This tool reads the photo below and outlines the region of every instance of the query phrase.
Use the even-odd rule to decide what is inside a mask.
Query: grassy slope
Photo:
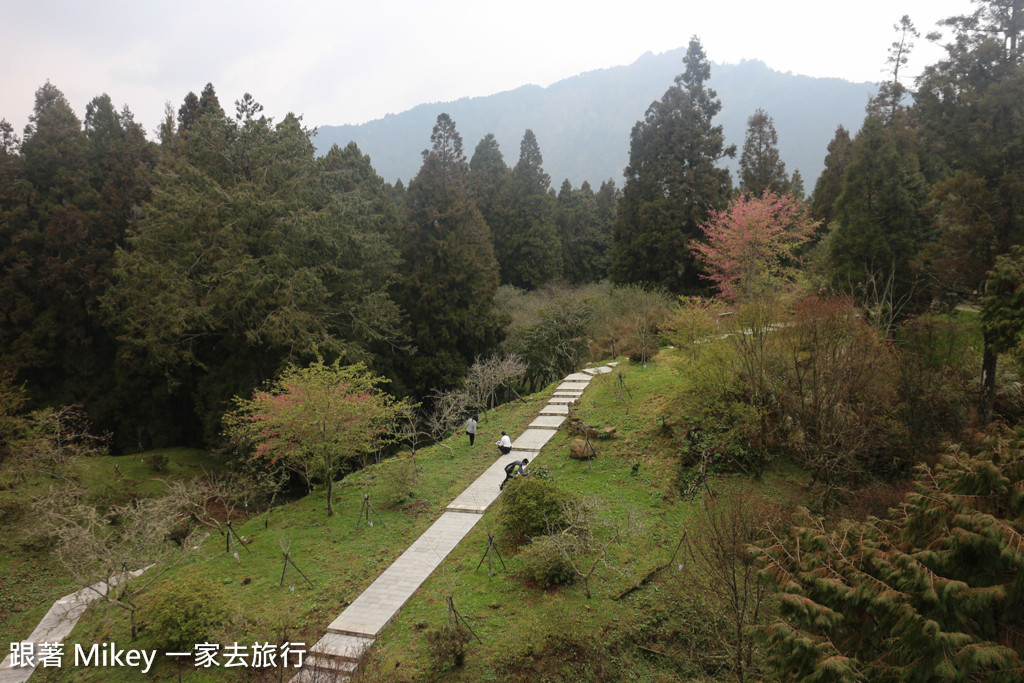
[[[46,476],[29,477],[27,481],[23,481],[6,472],[0,475],[0,643],[8,643],[28,636],[55,600],[79,588],[68,575],[59,569],[47,549],[47,540],[33,528],[32,498],[57,482]],[[170,449],[138,455],[91,458],[75,465],[69,472],[70,477],[88,489],[96,501],[127,500],[134,496],[145,496],[160,492],[163,486],[161,479],[188,478],[200,475],[204,469],[215,469],[221,466],[204,451],[189,449]],[[147,459],[158,454],[166,455],[170,463],[165,472],[156,473],[148,466]]]
[[[456,435],[445,444],[420,451],[417,457],[418,474],[414,498],[395,509],[386,509],[378,499],[388,464],[350,475],[335,486],[334,518],[328,518],[323,490],[279,508],[264,516],[234,522],[234,529],[248,541],[249,553],[240,548],[238,561],[226,551],[226,538],[215,531],[204,544],[198,558],[167,573],[168,580],[194,573],[222,582],[232,603],[233,617],[221,633],[213,635],[218,642],[250,645],[256,641],[315,642],[326,630],[327,625],[391,563],[442,513],[445,506],[492,463],[497,451],[491,446],[504,427],[513,433],[533,419],[553,389],[482,416],[476,448],[470,449],[465,434]],[[76,642],[84,645],[113,640],[123,647],[129,646],[128,619],[122,610],[99,604],[90,610],[65,644],[65,652],[71,652]],[[126,669],[75,669],[66,665],[58,671],[38,671],[41,680],[80,681],[139,681],[143,677]],[[357,525],[364,493],[369,493],[384,524],[373,515],[374,526]],[[159,662],[145,680],[177,680],[179,674],[170,660]],[[288,547],[295,565],[315,584],[312,589],[293,568],[288,569],[283,589],[280,585],[283,566],[283,547]],[[184,680],[224,680],[225,673],[184,670]],[[152,648],[145,628],[132,648]]]
[[[611,518],[622,520],[629,509],[640,515],[641,529],[611,551],[606,565],[599,566],[591,580],[592,597],[588,601],[581,583],[548,592],[530,588],[516,574],[522,563],[508,547],[502,555],[508,569],[489,579],[485,566],[476,570],[487,546],[486,529],[501,530],[496,520],[501,500],[488,511],[484,519],[423,586],[378,640],[371,674],[381,673],[384,680],[534,681],[539,680],[678,680],[677,675],[694,675],[679,658],[661,656],[636,645],[660,638],[656,631],[684,615],[671,604],[677,582],[685,580],[677,571],[660,571],[655,580],[623,600],[611,599],[669,560],[699,509],[700,501],[684,501],[677,495],[675,462],[676,440],[661,430],[659,416],[670,416],[678,392],[686,380],[678,371],[686,362],[671,352],[662,352],[657,363],[644,368],[623,364],[621,386],[617,373],[595,378],[577,409],[588,424],[617,427],[617,439],[598,442],[600,455],[590,464],[567,457],[572,436],[561,429],[532,466],[547,468],[558,484],[571,491],[599,496]],[[483,642],[471,641],[462,668],[438,671],[431,668],[426,633],[446,623],[448,595]],[[787,477],[800,478],[793,470],[776,469],[758,485],[763,496],[787,501],[799,493]],[[726,493],[735,481],[722,477],[711,484],[717,493]]]
[[[640,515],[642,530],[614,548],[592,579],[592,599],[587,600],[581,584],[545,591],[529,587],[515,575],[521,562],[500,534],[496,518],[499,501],[384,631],[365,676],[385,680],[534,680],[587,679],[676,680],[680,674],[693,675],[684,658],[662,649],[702,619],[692,604],[678,605],[675,595],[682,575],[667,571],[625,600],[610,599],[668,560],[699,508],[699,502],[680,500],[675,487],[677,439],[660,431],[660,415],[672,417],[679,391],[686,385],[685,359],[668,350],[646,369],[624,363],[621,372],[595,378],[578,409],[589,424],[617,427],[617,439],[598,443],[602,453],[590,464],[568,459],[570,436],[562,429],[535,462],[567,489],[600,497],[610,518],[623,519],[629,509]],[[495,457],[491,444],[503,428],[517,434],[533,419],[552,392],[550,387],[524,402],[507,405],[484,417],[476,448],[470,449],[464,435],[457,434],[445,444],[420,451],[415,498],[392,510],[377,505],[384,524],[356,527],[364,492],[378,500],[387,465],[350,475],[336,487],[335,518],[326,518],[323,491],[273,511],[266,529],[264,516],[234,525],[249,542],[250,554],[241,549],[238,561],[225,550],[225,537],[215,532],[205,543],[198,558],[166,574],[169,580],[192,572],[220,581],[230,596],[234,617],[214,639],[222,643],[289,640],[314,643],[334,618],[392,562]],[[439,671],[431,669],[426,634],[446,622],[448,594],[484,643],[470,643],[463,668]],[[147,677],[127,669],[81,669],[39,670],[39,680],[82,681],[178,680],[226,680],[247,672],[177,670],[171,660],[160,660]],[[99,604],[89,611],[64,648],[112,640],[128,647],[128,619],[121,610]],[[780,500],[794,497],[793,471],[775,470],[759,485],[763,494]],[[508,572],[499,566],[490,580],[485,566],[474,572],[486,548],[486,530],[495,530]],[[280,585],[285,545],[299,568],[313,581],[313,589],[290,567],[283,589]],[[133,647],[152,648],[145,627]],[[722,477],[713,483],[717,491],[727,491],[733,480]]]

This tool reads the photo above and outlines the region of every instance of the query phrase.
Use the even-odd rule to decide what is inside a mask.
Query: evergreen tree
[[[918,166],[914,140],[910,132],[899,124],[885,125],[878,113],[869,113],[853,145],[851,160],[844,176],[843,189],[835,205],[835,226],[831,247],[834,285],[874,304],[878,284],[884,281],[891,290],[885,298],[890,307],[905,301],[915,293],[916,274],[912,262],[930,235],[931,224],[925,210],[929,188]],[[890,314],[889,310],[876,313]]]
[[[310,358],[317,352],[353,360],[366,360],[366,338],[386,332],[395,323],[370,312],[386,306],[385,289],[396,262],[378,233],[378,220],[357,218],[373,211],[320,170],[308,132],[292,114],[277,125],[243,101],[239,120],[230,120],[207,97],[208,107],[180,142],[180,152],[166,149],[151,202],[145,205],[137,229],[118,256],[114,287],[103,300],[140,375],[150,372],[164,377],[180,432],[166,436],[196,443],[215,437],[219,418],[231,396],[245,394],[278,372],[286,360]]]
[[[177,130],[183,135],[192,128],[192,127],[199,118],[199,99],[194,92],[190,92],[185,96],[184,100],[177,113]]]
[[[976,456],[959,447],[946,454],[935,468],[922,466],[912,492],[888,518],[830,525],[807,514],[784,536],[774,538],[761,552],[765,574],[778,590],[780,617],[762,630],[770,649],[769,663],[779,676],[804,680],[853,681],[1017,681],[1024,666],[1024,647],[1017,635],[1024,629],[1024,616],[1019,608],[1024,567],[1020,492],[1024,479],[1024,442],[1018,433],[991,438]]]
[[[852,140],[848,131],[843,126],[839,125],[832,140],[828,144],[826,156],[824,160],[824,168],[815,185],[810,208],[812,216],[820,220],[826,225],[830,224],[834,218],[836,202],[842,191],[844,177],[852,156]]]
[[[606,275],[608,254],[611,246],[611,218],[602,215],[598,200],[588,182],[584,181],[578,190],[572,188],[568,179],[563,182],[557,197],[556,223],[561,244],[564,280],[576,284],[601,281]],[[609,202],[606,197],[606,203],[614,204],[614,198]],[[610,188],[614,196],[614,184]]]
[[[532,131],[527,129],[522,140],[519,160],[512,172],[507,242],[496,241],[497,257],[501,268],[502,282],[523,288],[534,289],[560,277],[562,264],[560,247],[554,220],[554,206],[549,192],[551,179],[542,169],[543,162],[538,143]]]
[[[507,252],[511,243],[510,217],[512,172],[505,162],[494,134],[487,134],[478,144],[470,161],[469,181],[472,199],[480,211],[491,232],[494,243],[494,255],[498,260],[500,269],[502,261],[510,261]],[[502,274],[502,282],[507,282],[506,275]]]
[[[913,39],[919,37],[919,33],[908,15],[904,15],[899,24],[893,25],[900,38],[891,44],[887,61],[891,68],[891,78],[880,85],[879,90],[874,99],[875,104],[885,116],[888,123],[892,123],[903,106],[903,102],[908,91],[901,81],[900,70],[909,62],[909,56],[914,46]]]
[[[735,147],[725,147],[722,128],[711,123],[722,107],[714,90],[704,87],[710,75],[710,66],[699,40],[693,37],[684,60],[685,68],[660,100],[651,104],[643,120],[635,125],[631,134],[630,161],[625,173],[626,179],[615,222],[611,277],[618,283],[642,282],[659,285],[676,292],[702,289],[700,274],[690,248],[690,242],[699,236],[699,225],[706,221],[710,211],[724,209],[732,192],[729,171],[715,166],[722,158],[735,156]]]
[[[109,284],[114,252],[149,192],[149,170],[154,162],[153,151],[127,108],[119,115],[106,95],[95,98],[87,107],[84,129],[61,91],[48,82],[37,91],[35,106],[18,157],[9,146],[5,154],[9,185],[4,182],[2,218],[4,236],[0,241],[0,320],[0,354],[3,366],[17,374],[38,403],[82,403],[99,429],[111,429],[120,409],[114,389],[116,345],[100,314],[99,301]]]
[[[946,46],[946,58],[926,68],[918,80],[913,114],[922,122],[925,142],[931,153],[927,170],[935,180],[933,196],[943,230],[929,253],[943,291],[959,295],[979,290],[997,257],[1024,240],[1024,156],[1021,152],[1022,135],[1020,105],[1024,91],[1024,0],[975,0],[976,10],[970,15],[952,17],[942,22],[953,29],[954,37]],[[997,363],[996,340],[985,335],[980,412],[985,419],[990,415]]]
[[[468,187],[468,166],[461,152],[461,140],[449,116],[441,114],[435,127],[431,149],[425,153],[423,165],[407,189],[405,225],[400,242],[405,263],[397,297],[408,317],[409,334],[417,352],[404,354],[395,360],[407,389],[420,398],[435,389],[445,389],[455,384],[477,356],[486,355],[500,340],[500,325],[493,303],[498,283],[498,267],[494,255],[491,234],[481,214],[470,198]]]
[[[804,201],[806,197],[806,193],[803,179],[799,169],[794,169],[789,185],[788,191],[799,201]]]
[[[790,186],[785,170],[785,165],[779,157],[777,134],[775,130],[773,120],[764,110],[759,108],[747,120],[747,131],[739,164],[741,181],[740,186],[742,191],[757,198],[767,191],[782,195]]]

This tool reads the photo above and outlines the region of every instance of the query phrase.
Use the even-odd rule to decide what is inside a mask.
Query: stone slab
[[[578,373],[573,373],[565,377],[563,381],[573,381],[580,382],[589,383],[593,376],[584,372],[576,372]]]
[[[569,396],[578,398],[583,395],[583,390],[573,390],[556,390],[553,394],[554,398],[555,397],[563,396],[561,397]]]
[[[109,588],[107,583],[101,582],[57,599],[25,641],[37,646],[41,643],[58,643],[68,636],[92,601],[105,595]],[[21,683],[29,678],[35,670],[35,666],[12,667],[10,654],[0,664],[0,683]],[[114,577],[110,580],[110,585],[115,585],[124,579],[137,577],[144,572],[145,568]]]
[[[315,644],[310,649],[310,655],[321,655],[327,658],[357,662],[371,646],[375,642],[373,638],[328,632]]]
[[[592,376],[599,374],[600,370],[599,368],[584,368],[581,372],[586,374]]]
[[[528,425],[531,428],[557,428],[567,419],[563,416],[559,416],[541,415]]]
[[[557,433],[557,429],[531,428],[527,428],[513,443],[513,450],[532,451],[537,452]]]
[[[603,367],[597,369],[600,374],[605,374],[609,373],[613,371],[613,367],[607,366],[601,366]]]
[[[574,403],[578,400],[579,396],[555,396],[549,400],[549,404],[559,404],[570,405]]]
[[[542,416],[549,415],[547,416],[554,415],[567,416],[569,412],[568,406],[559,404],[552,404],[550,403],[541,409],[539,414]]]
[[[585,383],[569,381],[570,382],[564,382],[556,387],[556,391],[582,391],[586,388],[587,384]]]
[[[460,512],[447,511],[425,532],[329,625],[328,630],[335,633],[372,637],[376,637],[405,603],[452,549],[458,544],[480,519],[480,515]]]

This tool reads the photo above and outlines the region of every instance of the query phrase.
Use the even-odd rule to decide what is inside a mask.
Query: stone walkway
[[[91,602],[105,595],[109,588],[107,583],[101,582],[65,596],[56,601],[27,639],[19,642],[26,644],[30,643],[34,652],[38,652],[42,643],[61,643],[74,627]],[[26,666],[12,667],[12,656],[8,655],[0,665],[0,683],[21,683],[29,678],[37,666]],[[111,585],[115,585],[124,579],[124,575],[111,579]],[[141,574],[145,569],[126,573],[133,578]]]
[[[524,457],[533,461],[543,447],[556,433],[568,413],[569,405],[579,398],[593,376],[613,371],[614,363],[572,374],[565,378],[540,414],[513,443],[511,453],[500,457],[464,491],[450,503],[437,521],[422,535],[328,626],[327,633],[310,649],[303,669],[290,680],[294,683],[343,680],[354,670],[363,654],[371,647],[375,639],[419,587],[478,522],[488,507],[501,493],[499,486],[505,476],[504,465]]]

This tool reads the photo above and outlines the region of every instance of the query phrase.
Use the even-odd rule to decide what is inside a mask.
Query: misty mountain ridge
[[[471,158],[478,142],[488,133],[494,133],[508,167],[514,166],[519,157],[519,145],[526,129],[534,130],[543,156],[543,166],[556,190],[566,177],[577,188],[585,179],[594,187],[611,178],[620,188],[629,156],[630,132],[654,100],[660,99],[684,68],[685,47],[659,54],[646,53],[632,64],[587,72],[544,87],[528,85],[489,96],[459,99],[453,102],[425,104],[360,125],[320,126],[313,140],[319,154],[325,154],[334,143],[343,147],[353,140],[370,159],[376,171],[389,182],[413,178],[422,164],[422,151],[430,147],[430,135],[438,115],[444,111],[452,117],[462,137],[467,158]],[[715,89],[723,106],[714,123],[722,125],[728,143],[737,145],[737,157],[726,162],[733,171],[734,181],[750,114],[761,107],[773,118],[787,172],[799,169],[809,193],[822,169],[827,145],[840,123],[853,133],[861,127],[866,105],[878,86],[872,83],[855,83],[836,78],[818,78],[775,71],[759,60],[745,60],[738,64],[713,64],[708,87]]]

